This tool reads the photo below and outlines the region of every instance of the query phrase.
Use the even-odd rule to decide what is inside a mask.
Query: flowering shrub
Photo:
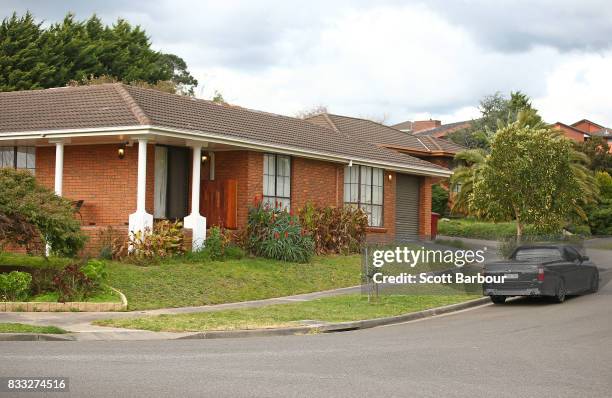
[[[346,254],[359,252],[365,239],[368,224],[367,215],[361,209],[348,207],[321,207],[308,202],[303,208],[298,211],[299,219],[305,230],[314,238],[315,250],[317,254],[338,253]]]
[[[242,241],[246,249],[256,255],[279,260],[304,263],[309,262],[314,252],[314,243],[311,237],[301,226],[297,217],[290,213],[277,207],[272,207],[257,200],[249,210],[248,223]]]
[[[0,301],[18,301],[27,297],[30,286],[33,277],[28,273],[24,272],[13,271],[5,274],[0,274]]]
[[[53,281],[54,284],[59,296],[58,302],[77,301],[85,301],[94,291],[96,287],[93,281],[86,276],[82,271],[81,267],[78,263],[73,263],[64,268],[62,271],[58,272]]]

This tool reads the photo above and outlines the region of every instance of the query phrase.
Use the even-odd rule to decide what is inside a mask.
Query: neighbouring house
[[[420,136],[431,136],[435,138],[447,138],[450,133],[471,127],[473,120],[468,120],[445,124],[443,124],[438,120],[433,120],[414,121],[406,121],[391,126],[391,127],[401,131]]]
[[[194,248],[201,247],[207,226],[219,225],[232,229],[244,227],[247,221],[248,209],[256,197],[287,208],[298,209],[308,201],[331,206],[351,205],[363,208],[368,215],[370,226],[367,237],[371,241],[387,241],[426,238],[431,234],[431,185],[436,179],[449,177],[452,171],[427,160],[436,159],[437,147],[414,142],[418,148],[392,150],[366,137],[294,118],[116,83],[42,90],[0,93],[0,167],[26,168],[34,173],[38,181],[68,199],[82,202],[80,213],[84,232],[90,236],[88,250],[95,250],[100,231],[110,226],[125,233],[150,227],[155,219],[184,220],[185,229],[191,230]]]
[[[565,124],[561,122],[556,122],[552,126],[562,131],[567,138],[574,141],[579,142],[587,141],[590,138],[596,136],[603,137],[607,142],[610,147],[610,152],[612,152],[612,129],[603,126],[586,119],[583,119],[570,125]]]

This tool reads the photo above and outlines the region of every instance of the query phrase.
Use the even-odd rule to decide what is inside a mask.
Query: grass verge
[[[461,302],[480,297],[475,295],[413,296],[380,296],[377,302],[369,303],[366,297],[359,295],[347,295],[324,298],[311,301],[287,304],[272,305],[263,307],[189,314],[152,316],[136,318],[114,319],[94,321],[95,325],[155,331],[186,332],[284,327],[304,325],[304,320],[314,320],[328,322],[340,322],[361,320],[394,316]]]
[[[17,323],[0,323],[0,333],[31,333],[54,334],[62,334],[67,333],[67,331],[57,327],[53,326],[39,326]]]

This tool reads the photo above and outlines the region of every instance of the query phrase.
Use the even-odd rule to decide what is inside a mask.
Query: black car
[[[576,248],[570,245],[556,244],[552,245],[527,245],[519,246],[512,254],[508,260],[495,262],[485,265],[484,276],[505,276],[503,283],[484,283],[483,288],[483,294],[489,296],[494,303],[501,304],[510,296],[546,296],[553,297],[559,303],[563,302],[566,296],[585,293],[596,292],[599,286],[599,273],[597,267],[590,261],[589,257],[584,255]],[[500,281],[498,277],[488,279]]]

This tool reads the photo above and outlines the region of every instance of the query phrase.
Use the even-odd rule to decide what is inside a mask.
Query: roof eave
[[[8,132],[0,134],[0,141],[7,140],[29,140],[45,138],[50,139],[116,135],[122,133],[126,133],[134,135],[159,134],[171,137],[194,140],[198,139],[216,143],[234,145],[261,151],[269,151],[318,159],[347,164],[351,161],[358,164],[376,167],[382,167],[388,170],[426,176],[447,177],[452,176],[452,171],[445,169],[414,166],[400,163],[379,161],[349,155],[309,150],[297,147],[280,145],[245,139],[231,137],[223,135],[201,131],[178,129],[152,125],[134,125],[132,126],[124,126],[78,129],[66,129],[20,132]]]

